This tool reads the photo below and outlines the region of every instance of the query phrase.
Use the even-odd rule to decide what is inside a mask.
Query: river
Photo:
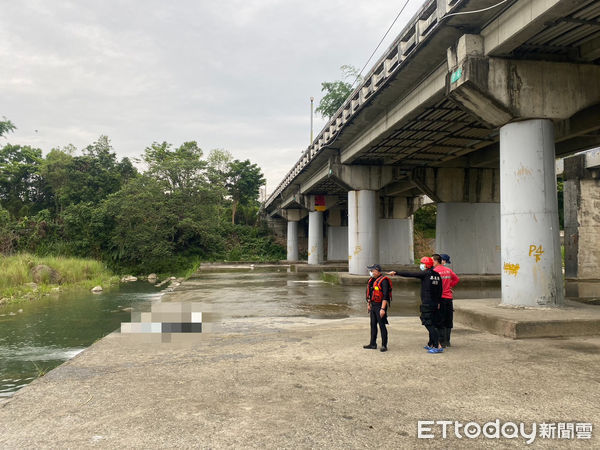
[[[97,340],[119,328],[121,322],[130,322],[132,311],[148,311],[152,302],[159,301],[165,292],[146,282],[135,282],[98,294],[83,292],[63,293],[32,302],[26,302],[0,307],[0,398],[10,396],[37,377],[76,355]],[[219,330],[218,324],[260,317],[304,317],[316,319],[337,319],[349,317],[365,316],[364,287],[336,285],[322,281],[320,273],[290,273],[286,267],[248,269],[247,265],[243,270],[198,272],[178,288],[177,299],[201,303],[206,330]],[[389,316],[418,316],[419,289],[417,284],[406,287],[398,284],[394,291],[394,300]],[[465,298],[499,296],[499,288],[483,292],[479,289],[457,290],[456,297]],[[167,292],[163,301],[170,301]]]

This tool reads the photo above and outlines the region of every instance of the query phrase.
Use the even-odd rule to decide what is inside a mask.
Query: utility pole
[[[311,96],[310,99],[311,104],[311,108],[310,115],[311,113],[310,120],[310,139],[309,146],[312,145],[313,141],[313,113],[314,97]]]

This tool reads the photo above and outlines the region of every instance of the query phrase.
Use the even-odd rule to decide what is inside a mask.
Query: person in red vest
[[[432,256],[434,263],[434,270],[441,275],[443,289],[440,307],[438,330],[440,337],[440,343],[443,348],[450,347],[450,337],[453,326],[453,294],[452,289],[457,285],[460,280],[458,276],[448,267],[444,264],[450,263],[450,257],[446,254],[434,254]]]
[[[386,325],[389,323],[387,319],[387,311],[390,305],[392,294],[392,284],[388,277],[382,274],[380,264],[375,264],[367,267],[370,272],[370,278],[368,281],[366,293],[367,310],[370,315],[370,319],[371,339],[368,345],[362,347],[366,349],[377,349],[377,328],[378,324],[381,331],[382,345],[380,349],[381,353],[387,351],[388,335]]]

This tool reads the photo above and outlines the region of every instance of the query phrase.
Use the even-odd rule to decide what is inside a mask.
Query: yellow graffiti
[[[512,275],[517,276],[520,268],[520,264],[514,264],[506,262],[503,267],[505,272],[510,275]]]
[[[532,174],[532,171],[528,168],[522,165],[521,163],[521,166],[519,170],[515,173],[519,176],[527,176]]]
[[[538,245],[533,244],[529,246],[529,256],[535,256],[536,262],[536,263],[540,261],[541,257],[541,256],[544,252],[542,245],[536,246]]]

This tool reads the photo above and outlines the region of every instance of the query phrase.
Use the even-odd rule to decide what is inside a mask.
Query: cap
[[[367,269],[372,270],[378,270],[380,272],[383,270],[379,264],[375,264],[373,265],[367,266]]]
[[[450,258],[451,257],[447,254],[441,254],[440,256],[443,262],[444,261],[445,261],[450,264],[451,263]]]
[[[424,264],[427,268],[429,268],[433,266],[433,259],[430,257],[422,257],[420,261],[420,263]]]

